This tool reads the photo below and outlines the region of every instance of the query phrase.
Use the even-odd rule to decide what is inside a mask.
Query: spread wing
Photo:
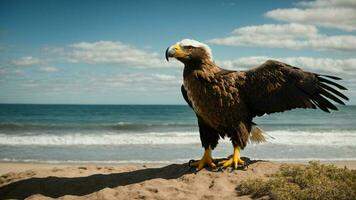
[[[346,88],[330,80],[340,80],[340,78],[332,76],[315,74],[315,73],[306,72],[298,68],[276,61],[269,60],[260,66],[245,72],[246,74],[246,81],[243,86],[247,95],[245,100],[253,116],[260,116],[266,113],[282,112],[296,108],[319,108],[328,113],[330,108],[332,110],[337,110],[336,106],[331,103],[330,100],[345,105],[342,100],[348,100],[348,98],[338,90],[346,90]]]

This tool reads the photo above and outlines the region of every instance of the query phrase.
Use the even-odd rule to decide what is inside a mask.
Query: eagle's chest
[[[217,121],[219,113],[219,108],[215,104],[219,101],[216,96],[212,90],[212,85],[209,85],[196,79],[190,79],[188,78],[184,80],[184,85],[186,92],[187,90],[187,95],[189,99],[192,104],[192,107],[196,114],[198,114],[202,119],[203,117],[204,121],[214,127],[218,126],[219,122]]]
[[[188,79],[189,80],[184,80],[184,86],[187,92],[188,99],[189,99],[192,104],[193,109],[198,115],[201,114],[201,113],[203,109],[203,102],[202,102],[204,97],[203,96],[207,97],[205,90],[206,90],[202,84],[197,83],[197,81],[193,81]]]

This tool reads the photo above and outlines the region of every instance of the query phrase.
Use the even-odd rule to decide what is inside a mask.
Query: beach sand
[[[187,164],[174,164],[163,166],[153,164],[145,165],[140,164],[118,165],[97,165],[85,164],[81,165],[71,164],[42,164],[20,163],[0,163],[0,172],[2,175],[0,178],[0,199],[48,199],[52,198],[69,199],[251,199],[247,196],[237,196],[235,189],[238,184],[243,180],[258,178],[268,179],[269,175],[277,172],[282,162],[254,161],[246,170],[239,170],[211,171],[204,169],[196,174],[190,168]],[[352,169],[356,169],[356,161],[338,161],[332,163],[340,167],[346,166]]]

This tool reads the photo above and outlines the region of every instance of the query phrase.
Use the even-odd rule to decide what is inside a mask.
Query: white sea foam
[[[40,145],[44,146],[61,145],[119,145],[142,144],[185,144],[200,143],[198,133],[188,132],[178,132],[160,133],[140,133],[120,134],[110,133],[104,134],[100,133],[94,134],[85,134],[77,133],[73,134],[55,135],[42,134],[40,135],[10,135],[0,134],[0,145]]]
[[[0,145],[30,145],[47,146],[86,145],[121,145],[150,144],[154,145],[175,144],[200,144],[199,133],[197,132],[166,132],[128,133],[121,134],[108,132],[106,133],[99,132],[97,133],[78,133],[58,135],[42,134],[14,135],[4,134],[0,133]],[[356,146],[356,131],[317,132],[297,131],[286,131],[269,131],[268,134],[273,137],[268,140],[268,143],[284,145],[320,145],[343,146]],[[229,142],[229,140],[223,140],[219,143]]]
[[[126,125],[130,125],[134,123],[130,122],[127,122],[119,121],[121,122],[117,122],[116,125],[122,126]]]
[[[317,131],[313,132],[299,131],[271,131],[267,133],[274,138],[269,140],[270,143],[288,145],[335,145],[352,146],[356,146],[356,131],[349,131],[321,132]]]

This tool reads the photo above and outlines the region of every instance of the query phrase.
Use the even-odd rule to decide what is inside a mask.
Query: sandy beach
[[[205,169],[196,174],[190,168],[187,164],[172,164],[164,166],[152,164],[146,165],[139,164],[121,165],[107,165],[43,164],[21,163],[0,163],[0,171],[2,175],[0,181],[0,199],[46,199],[50,198],[71,199],[221,199],[225,198],[234,199],[251,199],[247,196],[237,196],[235,189],[238,184],[244,180],[256,178],[268,179],[271,174],[277,172],[282,162],[257,161],[249,165],[248,169],[242,170],[209,171]],[[356,169],[356,161],[339,161],[332,163],[339,167],[347,167],[351,169]],[[302,163],[295,163],[292,165],[299,165]]]

